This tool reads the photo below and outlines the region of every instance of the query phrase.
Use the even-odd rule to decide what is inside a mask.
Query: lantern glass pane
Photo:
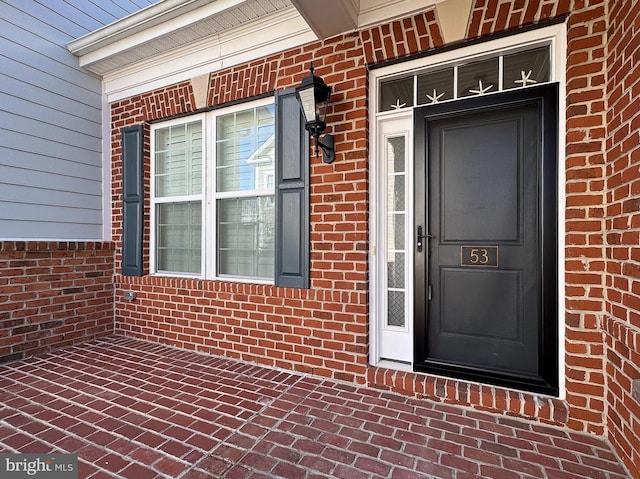
[[[313,85],[308,88],[298,90],[298,96],[299,96],[306,122],[317,121],[316,114],[315,99]]]

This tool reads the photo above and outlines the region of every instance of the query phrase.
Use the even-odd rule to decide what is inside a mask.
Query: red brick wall
[[[574,2],[570,0],[476,0],[473,6],[470,24],[468,30],[468,38],[475,38],[502,31],[509,30],[538,23],[567,14],[571,8],[571,4],[574,3],[574,11],[584,8],[586,2],[579,0]]]
[[[13,360],[74,344],[113,332],[113,277],[114,261],[112,244],[75,242],[36,242],[0,241],[0,362]]]
[[[360,32],[366,63],[372,65],[384,61],[403,57],[409,55],[427,51],[443,45],[442,35],[433,10],[429,10],[413,17],[394,21],[389,24],[382,25]]]
[[[255,96],[296,85],[308,72],[309,62],[313,59],[316,72],[335,88],[328,122],[336,126],[331,132],[335,135],[338,153],[335,165],[327,165],[312,157],[311,186],[311,280],[312,288],[308,290],[288,289],[262,285],[151,277],[136,278],[116,276],[116,328],[125,333],[178,346],[359,383],[364,383],[367,358],[367,306],[368,302],[367,259],[368,250],[367,237],[367,153],[366,70],[362,57],[359,37],[347,36],[316,44],[211,75],[209,97],[210,105]],[[117,265],[120,261],[122,225],[120,129],[125,126],[195,110],[193,96],[188,82],[112,104],[113,197],[114,202],[113,218]],[[137,299],[132,303],[123,299],[122,290],[136,291]],[[149,185],[149,167],[147,163],[147,194]],[[144,232],[148,239],[149,226],[147,222]],[[146,271],[150,267],[146,250]]]
[[[475,405],[486,410],[503,411],[515,416],[535,418],[545,422],[567,425],[575,429],[601,434],[604,430],[605,362],[602,327],[604,304],[604,231],[605,173],[604,158],[606,123],[605,114],[605,47],[606,41],[605,0],[582,1],[532,0],[476,0],[473,6],[467,38],[475,38],[534,24],[568,14],[566,145],[565,169],[566,173],[565,270],[566,313],[564,318],[566,339],[565,348],[566,402],[489,386],[480,386],[443,378],[425,380],[424,375],[370,370],[370,382],[388,384],[394,390],[405,393],[414,391],[427,397],[453,403]]]
[[[621,0],[610,1],[608,68],[608,121],[606,185],[607,189],[606,210],[606,313],[603,327],[606,337],[607,415],[606,420],[609,438],[635,477],[640,477],[640,404],[631,395],[632,381],[640,379],[640,127],[640,40],[637,35],[640,25],[640,3]]]
[[[368,157],[367,66],[443,46],[435,10],[360,32],[337,37],[210,75],[209,105],[217,105],[298,85],[313,58],[317,74],[334,87],[329,117],[330,133],[335,134],[338,156],[333,166],[311,158],[311,290],[211,281],[148,277],[136,278],[116,276],[117,330],[126,334],[197,350],[370,385],[445,402],[456,403],[569,426],[575,429],[599,433],[604,431],[605,396],[604,303],[605,277],[605,180],[606,16],[604,0],[581,1],[517,0],[477,0],[472,10],[469,39],[529,25],[569,13],[566,130],[566,158],[560,158],[566,169],[566,264],[566,315],[560,319],[566,324],[566,401],[459,381],[368,367]],[[121,157],[119,129],[123,126],[193,111],[194,103],[188,82],[112,104],[114,232],[119,257],[121,226]],[[123,290],[136,291],[137,299],[131,303],[123,299]]]
[[[568,17],[567,54],[566,166],[565,277],[566,311],[565,319],[566,347],[565,364],[567,399],[569,405],[570,427],[600,434],[604,431],[603,422],[605,388],[604,369],[605,362],[602,333],[604,274],[604,233],[605,171],[604,156],[606,125],[606,60],[605,55],[606,47],[606,0],[575,2],[577,9]]]
[[[334,88],[328,119],[330,133],[334,134],[338,154],[334,165],[326,165],[319,159],[311,158],[311,290],[277,288],[272,286],[150,277],[136,278],[116,276],[116,329],[128,334],[183,347],[359,383],[366,382],[368,342],[368,279],[367,267],[368,245],[368,167],[367,82],[366,55],[411,54],[433,46],[434,14],[430,11],[412,18],[353,35],[346,35],[212,74],[208,98],[210,105],[231,102],[294,86],[308,73],[309,63],[313,60],[316,73]],[[113,195],[114,199],[113,222],[117,264],[121,261],[120,251],[122,228],[120,129],[125,126],[194,111],[193,94],[187,82],[112,104]],[[136,291],[137,299],[132,303],[123,299],[123,290]],[[409,26],[408,31],[398,36],[400,24]],[[149,187],[149,168],[147,163],[147,191]],[[149,226],[147,222],[144,233],[148,239]],[[145,254],[148,271],[148,249]]]

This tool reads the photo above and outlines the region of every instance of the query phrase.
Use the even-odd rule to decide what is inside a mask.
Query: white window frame
[[[150,159],[151,163],[150,190],[150,223],[151,227],[150,240],[150,273],[165,276],[188,277],[202,277],[204,274],[204,250],[201,255],[200,276],[190,273],[157,270],[157,205],[198,200],[199,197],[201,204],[201,210],[202,214],[201,223],[203,225],[201,233],[201,245],[205,246],[205,200],[206,194],[205,190],[206,154],[206,142],[207,122],[204,114],[198,114],[190,116],[161,122],[151,126],[151,138]],[[173,126],[196,122],[199,121],[202,123],[202,161],[203,165],[201,193],[196,195],[174,196],[156,198],[156,163],[155,159],[156,151],[155,131],[160,130]]]
[[[386,274],[378,255],[385,255],[386,213],[384,202],[386,191],[385,167],[382,163],[384,156],[380,150],[382,143],[379,139],[379,124],[390,119],[405,119],[409,128],[413,129],[413,106],[379,113],[379,86],[381,81],[408,74],[460,64],[545,45],[550,46],[550,82],[559,84],[558,127],[558,168],[557,172],[558,188],[558,252],[558,342],[560,398],[564,398],[566,394],[564,367],[565,359],[565,327],[564,322],[565,294],[564,290],[565,280],[564,266],[565,258],[565,161],[566,123],[564,113],[566,109],[566,25],[562,23],[433,55],[372,70],[369,74],[369,115],[371,152],[369,178],[371,203],[369,229],[371,236],[369,256],[370,272],[369,364],[397,370],[412,370],[412,365],[381,359],[379,343],[383,324],[386,319],[386,302],[379,300],[387,295]],[[406,241],[413,242],[414,220],[412,215],[408,220]],[[412,171],[413,147],[411,143],[406,172]],[[409,197],[414,198],[413,178],[408,176]],[[414,298],[412,281],[408,286],[407,300],[413,302]],[[413,310],[411,302],[408,309],[411,314],[406,319],[412,323],[408,326],[413,330]],[[407,254],[407,266],[413,272],[413,254]]]
[[[216,119],[220,116],[270,105],[276,105],[273,97],[249,101],[211,111],[156,123],[151,126],[151,184],[150,219],[151,223],[150,246],[150,274],[167,277],[182,277],[228,281],[244,283],[273,284],[275,278],[266,278],[230,275],[219,275],[217,271],[217,262],[218,254],[216,237],[217,233],[217,201],[221,199],[271,196],[275,199],[275,187],[233,192],[216,192],[216,186],[217,182],[215,160],[216,162]],[[155,131],[171,126],[193,122],[198,120],[202,122],[203,134],[203,170],[202,175],[203,181],[201,197],[202,205],[202,239],[201,270],[200,274],[162,271],[157,269],[156,204],[182,201],[186,198],[193,199],[196,195],[163,198],[159,202],[155,195]]]

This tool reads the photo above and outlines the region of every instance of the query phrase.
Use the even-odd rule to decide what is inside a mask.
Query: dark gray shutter
[[[121,129],[122,141],[123,187],[122,274],[126,276],[143,276],[143,214],[144,208],[143,181],[143,148],[144,128],[142,124]]]
[[[310,284],[309,273],[310,218],[309,209],[309,137],[304,127],[304,122],[300,106],[293,89],[276,92],[276,143],[275,147],[276,161],[276,194],[275,286],[309,288]]]

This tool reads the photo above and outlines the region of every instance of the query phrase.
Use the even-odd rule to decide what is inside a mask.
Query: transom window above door
[[[473,96],[489,94],[506,90],[531,86],[550,81],[550,50],[548,45],[531,49],[461,62],[433,69],[420,71],[386,80],[380,81],[378,108],[379,112],[390,111]]]

